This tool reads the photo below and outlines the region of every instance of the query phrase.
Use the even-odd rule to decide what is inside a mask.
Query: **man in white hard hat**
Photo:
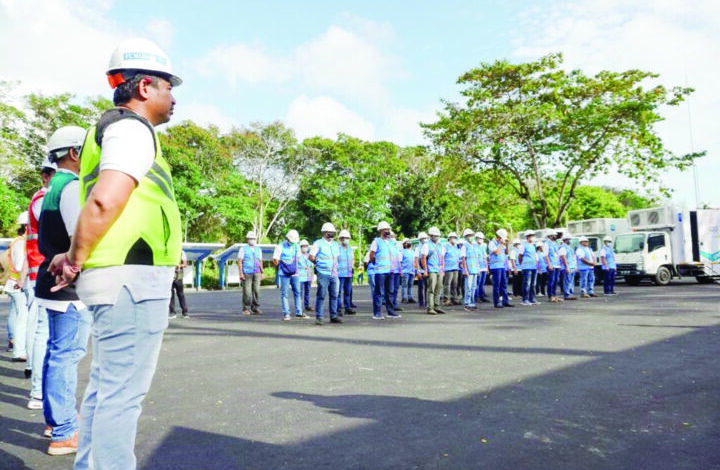
[[[572,236],[568,231],[562,234],[562,244],[558,251],[558,254],[562,263],[564,272],[563,281],[563,296],[564,300],[578,300],[574,293],[575,274],[577,269],[577,260],[575,252],[570,245]]]
[[[547,236],[547,241],[545,245],[545,249],[548,262],[548,276],[547,289],[546,289],[549,302],[556,303],[562,302],[562,297],[556,295],[556,293],[560,283],[560,277],[563,271],[562,268],[562,264],[558,252],[557,236],[561,236],[561,233],[552,233]]]
[[[389,237],[391,249],[391,282],[392,290],[390,297],[393,303],[393,308],[396,313],[404,310],[398,303],[398,294],[400,291],[402,271],[402,246],[397,242],[395,233],[391,230],[389,234]]]
[[[351,305],[355,258],[354,257],[354,250],[350,243],[351,237],[348,230],[341,230],[338,237],[340,244],[338,258],[338,270],[339,290],[341,298],[338,299],[339,305],[339,313],[342,317],[343,313],[350,315],[354,315],[357,311]]]
[[[427,313],[430,315],[444,314],[446,312],[439,307],[443,281],[444,263],[445,256],[440,241],[441,233],[437,227],[432,227],[427,231],[430,237],[430,241],[424,244],[421,251],[421,263],[424,271],[423,275],[427,281]]]
[[[495,239],[491,240],[488,245],[489,259],[489,267],[492,278],[493,290],[493,300],[495,308],[512,307],[515,305],[510,304],[507,292],[507,283],[506,279],[507,271],[508,241],[508,232],[504,229],[497,230]]]
[[[594,271],[596,263],[595,255],[593,251],[589,246],[589,241],[587,237],[581,236],[579,239],[579,245],[576,250],[576,254],[578,262],[578,269],[580,278],[581,298],[598,297],[594,292],[594,284],[595,278]]]
[[[613,240],[611,236],[605,236],[603,240],[603,246],[599,254],[601,260],[603,271],[603,283],[604,295],[609,296],[617,295],[614,290],[617,265],[613,248]]]
[[[464,275],[464,310],[471,311],[476,309],[475,296],[475,291],[477,287],[477,276],[479,268],[478,259],[478,246],[474,239],[474,233],[470,228],[463,230],[463,241],[460,248],[460,254],[461,264]]]
[[[63,455],[77,452],[79,426],[75,399],[77,382],[77,366],[86,353],[90,331],[91,315],[79,297],[74,286],[68,285],[59,290],[55,289],[56,282],[55,275],[48,270],[51,261],[56,255],[68,253],[80,213],[79,184],[80,154],[86,133],[85,129],[75,126],[66,126],[55,131],[51,136],[48,144],[50,161],[56,163],[57,171],[50,182],[48,191],[43,199],[42,212],[38,229],[38,247],[45,260],[39,266],[36,288],[36,297],[40,306],[46,311],[49,329],[42,379],[43,412],[47,426],[51,427],[51,442],[47,452],[51,455]]]
[[[459,295],[458,276],[460,269],[460,249],[458,245],[458,234],[451,231],[448,235],[448,242],[443,246],[444,257],[443,266],[444,264],[443,288],[444,305],[448,306],[461,304]]]
[[[521,305],[526,306],[537,304],[536,295],[537,270],[538,266],[537,252],[534,239],[534,232],[528,231],[525,235],[525,242],[521,244],[518,253],[518,263],[521,271],[522,285],[522,294],[523,300]]]
[[[392,298],[393,289],[392,262],[392,241],[390,238],[391,229],[389,223],[382,221],[377,225],[378,235],[373,241],[369,250],[369,261],[374,264],[375,277],[374,284],[373,307],[373,319],[382,320],[386,318],[382,316],[381,308],[383,296],[384,298],[388,318],[398,318],[401,316],[395,312],[394,305]]]
[[[294,312],[296,318],[308,318],[303,312],[302,303],[302,295],[300,283],[300,267],[302,255],[299,243],[299,235],[296,230],[292,229],[287,232],[284,242],[276,246],[273,256],[273,264],[277,270],[280,282],[281,300],[281,307],[284,321],[291,321],[291,315],[289,303],[289,293],[292,289],[294,304]]]
[[[426,272],[421,260],[423,246],[428,243],[429,238],[426,232],[420,232],[418,235],[418,245],[415,249],[415,256],[418,261],[418,271],[417,275],[418,291],[418,306],[422,308],[427,307],[427,279]]]
[[[239,249],[238,254],[239,277],[242,284],[243,292],[243,315],[260,315],[263,313],[260,307],[259,297],[261,281],[264,275],[264,272],[261,247],[257,246],[257,234],[252,230],[246,233],[246,244]]]
[[[34,293],[38,270],[44,258],[40,253],[37,242],[39,218],[41,213],[42,201],[47,189],[50,180],[55,173],[57,167],[46,158],[41,167],[41,187],[32,197],[28,209],[28,221],[26,239],[26,250],[28,269],[28,275],[26,281],[26,289],[28,309],[26,340],[27,360],[25,371],[25,378],[31,377],[33,367],[37,371],[35,379],[31,381],[32,387],[28,404],[29,409],[39,409],[42,405],[42,399],[34,400],[33,397],[42,397],[42,366],[45,355],[48,331],[46,314],[44,311],[40,312]]]
[[[401,299],[401,303],[411,304],[415,302],[412,295],[414,280],[417,274],[417,259],[415,251],[411,247],[411,241],[406,238],[402,242],[402,250],[401,269],[402,273],[401,284],[402,292]]]
[[[323,325],[323,311],[325,298],[329,296],[329,314],[331,323],[341,323],[343,322],[339,315],[339,305],[338,301],[339,289],[338,271],[339,249],[339,245],[334,239],[337,232],[333,224],[327,221],[321,228],[322,237],[314,242],[310,250],[310,259],[314,262],[317,273],[317,288],[315,310],[316,316],[315,325]]]
[[[91,127],[82,148],[79,179],[82,208],[69,251],[54,258],[48,270],[59,277],[59,288],[77,280],[77,293],[90,310],[93,318],[93,361],[81,413],[82,418],[76,468],[135,468],[134,442],[142,402],[151,384],[160,350],[164,331],[168,324],[167,308],[175,265],[180,257],[182,240],[180,215],[175,198],[170,168],[162,154],[154,127],[169,121],[175,104],[171,89],[182,82],[172,71],[169,59],[157,45],[145,39],[131,39],[122,42],[112,55],[107,74],[108,81],[115,90],[113,100],[117,107],[104,113],[97,124]]]
[[[9,345],[12,350],[12,362],[27,362],[26,340],[27,318],[28,314],[27,295],[25,291],[28,272],[28,266],[26,252],[26,234],[29,221],[28,212],[26,211],[18,216],[17,222],[18,228],[17,235],[11,242],[7,250],[9,274],[4,287],[4,291],[10,298],[10,310],[7,322],[7,327],[9,338]]]
[[[475,232],[476,248],[478,255],[478,264],[477,285],[475,289],[475,303],[479,301],[484,303],[488,302],[487,296],[485,291],[485,287],[490,272],[488,262],[488,246],[485,240],[484,233],[480,231]]]
[[[176,296],[181,312],[182,318],[189,319],[189,311],[184,293],[184,271],[188,266],[188,260],[186,252],[183,250],[179,261],[175,268],[175,272],[171,289],[171,297],[169,305],[169,318],[174,320],[177,316],[175,312]]]
[[[302,290],[304,310],[311,312],[315,309],[311,306],[310,299],[310,293],[312,282],[314,275],[314,264],[309,258],[309,242],[303,238],[300,243],[299,272],[298,277]]]

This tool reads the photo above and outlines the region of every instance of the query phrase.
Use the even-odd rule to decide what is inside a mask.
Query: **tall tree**
[[[604,71],[589,77],[579,70],[566,71],[561,68],[562,54],[552,54],[533,62],[518,64],[501,61],[483,64],[459,77],[463,103],[446,102],[437,122],[424,126],[440,155],[465,157],[478,170],[489,170],[508,176],[508,186],[527,203],[536,226],[558,226],[576,195],[576,189],[580,183],[613,168],[621,174],[647,185],[657,185],[662,171],[669,168],[684,169],[703,152],[677,156],[665,148],[653,125],[662,120],[661,107],[678,105],[693,89],[677,87],[668,89],[660,85],[645,88],[643,84],[657,78],[657,74],[636,70],[617,72]],[[549,188],[557,186],[551,199]],[[659,187],[666,194],[670,189]]]

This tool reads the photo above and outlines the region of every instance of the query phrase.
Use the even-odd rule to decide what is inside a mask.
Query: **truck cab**
[[[667,285],[673,277],[678,275],[675,269],[673,261],[670,236],[667,231],[649,231],[647,232],[635,232],[617,235],[614,242],[614,248],[617,264],[617,274],[625,278],[625,282],[630,285],[638,285],[643,278],[649,278],[657,285]]]

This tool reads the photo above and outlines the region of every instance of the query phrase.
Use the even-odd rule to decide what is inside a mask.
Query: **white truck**
[[[673,277],[694,277],[701,283],[711,283],[720,276],[720,209],[682,210],[669,206],[630,211],[626,216],[632,232],[617,235],[614,242],[618,276],[623,276],[628,285],[637,285],[644,279],[649,279],[658,285],[667,285]]]
[[[567,225],[568,231],[574,236],[571,241],[571,245],[576,248],[578,243],[579,236],[584,236],[588,238],[589,246],[596,254],[602,247],[604,236],[610,236],[614,239],[619,233],[623,233],[629,230],[628,220],[623,218],[596,218],[569,222]]]

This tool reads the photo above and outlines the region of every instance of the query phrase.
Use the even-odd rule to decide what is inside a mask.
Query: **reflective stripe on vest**
[[[438,273],[440,270],[440,260],[439,258],[441,249],[439,245],[430,241],[428,243],[428,253],[426,257],[427,268],[429,273]]]
[[[415,258],[413,249],[403,249],[402,253],[402,257],[401,268],[403,274],[415,274],[415,267],[414,260]]]
[[[377,274],[385,274],[391,272],[392,262],[390,250],[391,250],[390,242],[380,237],[375,239],[376,245],[374,268],[374,272]]]
[[[444,254],[444,263],[445,271],[455,271],[460,269],[459,263],[460,261],[460,251],[458,246],[450,243],[445,245]]]
[[[129,264],[149,264],[159,266],[175,266],[181,255],[181,224],[179,211],[174,196],[170,167],[162,156],[159,140],[152,130],[156,145],[154,161],[152,167],[140,181],[131,194],[123,211],[107,232],[97,244],[83,265],[84,269]],[[101,148],[96,142],[96,125],[89,130],[83,145],[80,158],[80,191],[81,205],[85,203],[96,183],[99,175]],[[152,259],[147,256],[148,250]]]
[[[608,266],[608,269],[616,269],[616,264],[614,252],[612,247],[610,246],[606,246],[604,247],[605,253],[605,259]]]
[[[467,268],[468,274],[477,274],[479,271],[479,246],[475,244],[471,243],[465,242],[464,246],[465,248],[465,261]]]
[[[315,257],[316,267],[318,273],[334,276],[337,276],[337,260],[339,253],[338,245],[336,241],[328,242],[323,239],[319,239],[314,243],[318,247],[318,251]]]
[[[339,249],[338,264],[338,277],[350,277],[352,276],[354,260],[353,249],[349,246],[340,245]]]
[[[533,244],[525,242],[524,247],[522,262],[520,264],[520,269],[537,269],[537,265],[536,248]]]
[[[261,272],[262,254],[260,247],[256,246],[252,247],[248,245],[242,247],[243,250],[242,267],[243,274],[250,274],[257,273]]]
[[[496,240],[492,240],[488,246],[489,255],[490,269],[496,269],[509,268],[509,261],[504,251],[504,245],[500,255],[493,253],[500,245]]]
[[[38,235],[39,223],[34,214],[33,207],[37,201],[41,200],[45,196],[47,189],[43,187],[34,194],[29,205],[28,213],[29,217],[28,231],[26,239],[26,252],[29,272],[28,272],[30,280],[36,281],[40,264],[45,260],[39,250],[38,243],[39,233]]]
[[[589,261],[593,261],[594,256],[590,248],[580,246],[583,256],[581,257]],[[578,260],[578,267],[580,271],[585,271],[593,269],[593,266],[587,264],[579,259]]]

